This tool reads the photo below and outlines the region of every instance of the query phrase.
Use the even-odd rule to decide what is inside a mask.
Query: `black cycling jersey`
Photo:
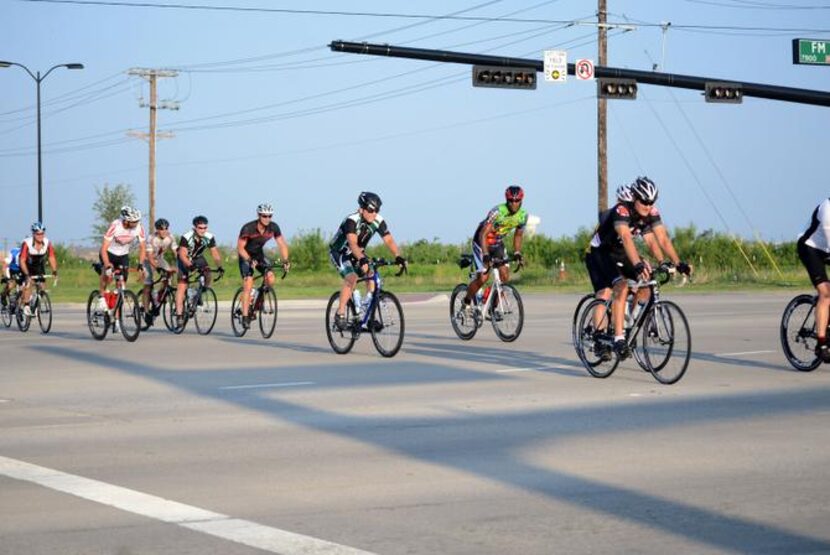
[[[633,235],[645,234],[652,231],[655,226],[663,224],[657,206],[651,206],[648,214],[643,217],[638,214],[631,203],[625,203],[621,202],[601,214],[599,224],[591,241],[591,247],[607,250],[623,250],[622,241],[616,229],[618,225],[625,224],[629,226]]]
[[[339,227],[337,232],[331,241],[329,245],[330,250],[336,252],[350,252],[347,239],[347,234],[353,233],[357,235],[357,241],[358,245],[362,250],[366,247],[373,236],[377,232],[382,238],[390,233],[384,219],[378,213],[372,223],[366,221],[356,212],[345,218]]]
[[[182,235],[179,243],[179,247],[185,247],[189,258],[193,260],[202,256],[205,250],[216,247],[215,237],[212,233],[207,232],[201,237],[192,229]]]
[[[282,236],[281,231],[278,225],[273,221],[268,224],[263,232],[260,232],[257,219],[244,225],[241,229],[239,235],[239,239],[247,239],[245,250],[252,259],[259,260],[264,257],[263,249],[265,244],[270,240]]]

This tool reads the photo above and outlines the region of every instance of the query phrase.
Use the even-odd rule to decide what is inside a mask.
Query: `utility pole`
[[[149,133],[130,131],[128,135],[148,140],[149,147],[149,192],[148,196],[149,208],[149,224],[151,228],[155,220],[155,172],[156,165],[155,161],[156,143],[156,138],[173,138],[172,133],[157,133],[157,109],[179,110],[179,102],[167,101],[159,102],[157,96],[157,78],[170,78],[178,76],[178,72],[173,70],[132,68],[128,71],[128,75],[135,75],[149,81],[150,99],[149,103],[140,102],[139,107],[150,107]]]
[[[608,184],[607,171],[607,99],[598,94],[597,99],[597,145],[598,213],[602,213],[608,206],[607,195]],[[598,0],[598,66],[607,67],[607,11],[606,0]]]

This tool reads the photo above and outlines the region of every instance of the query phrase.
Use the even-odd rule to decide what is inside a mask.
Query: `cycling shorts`
[[[487,269],[483,259],[483,252],[482,247],[474,239],[472,242],[473,258],[473,262],[476,273],[484,273]],[[503,259],[505,258],[505,247],[502,241],[489,246],[487,249],[487,254],[492,257]]]
[[[357,260],[349,251],[338,251],[330,250],[330,259],[332,263],[338,271],[341,277],[346,278],[348,275],[353,274],[360,275],[361,273],[357,265]]]
[[[116,255],[109,251],[107,252],[110,263],[114,269],[120,269],[123,275],[124,282],[128,281],[129,255]],[[99,259],[103,269],[104,262],[99,252]]]
[[[827,274],[827,253],[819,249],[811,247],[800,239],[797,244],[797,250],[800,260],[807,270],[810,279],[813,285],[817,286],[822,283],[830,281]]]
[[[249,260],[239,257],[238,263],[241,276],[243,279],[253,277],[255,271],[260,271],[261,273],[266,273],[272,270],[272,263],[264,256],[262,257],[253,257]],[[256,267],[255,269],[251,262],[256,262]],[[261,272],[262,270],[267,268],[266,272]]]
[[[206,260],[202,255],[191,260],[192,267],[188,268],[182,263],[181,259],[177,259],[177,266],[179,281],[187,280],[191,272],[197,272],[204,268],[208,268],[208,264]]]
[[[638,279],[633,265],[623,251],[592,247],[587,254],[585,262],[594,291],[598,292],[607,288],[612,288],[620,279]]]

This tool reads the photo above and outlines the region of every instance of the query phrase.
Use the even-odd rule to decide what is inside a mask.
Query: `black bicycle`
[[[190,273],[187,279],[188,286],[184,300],[183,312],[180,318],[172,317],[175,321],[171,330],[174,334],[182,334],[189,320],[194,320],[197,331],[200,335],[206,335],[211,332],[216,322],[218,306],[217,297],[214,290],[207,283],[207,274],[216,273],[217,277],[213,280],[214,284],[223,278],[224,269],[204,267],[197,272]]]
[[[363,332],[370,332],[376,349],[383,357],[394,357],[402,346],[405,329],[404,317],[400,302],[394,294],[382,288],[383,281],[378,268],[395,264],[395,262],[374,258],[369,261],[370,271],[367,275],[358,279],[358,283],[370,281],[374,282],[374,292],[368,300],[356,305],[351,297],[346,304],[346,327],[339,327],[335,319],[340,301],[340,291],[333,293],[328,303],[326,311],[326,334],[332,349],[339,354],[347,354]],[[406,265],[400,265],[400,269],[395,276],[399,276],[407,271]]]
[[[815,350],[817,343],[817,338],[815,316],[815,307],[818,299],[817,295],[801,294],[792,299],[784,310],[780,326],[780,337],[785,356],[791,365],[799,371],[807,372],[815,370],[821,363],[821,359],[816,355]]]
[[[175,297],[175,293],[176,289],[170,283],[172,273],[164,270],[159,270],[159,277],[153,281],[149,294],[149,298],[151,305],[149,312],[142,304],[141,311],[141,330],[145,331],[154,325],[156,319],[161,315],[165,325],[169,331],[174,331]],[[157,291],[155,288],[156,285],[160,285]]]
[[[524,311],[522,299],[518,291],[513,285],[502,283],[498,267],[509,264],[508,260],[493,257],[490,270],[495,268],[493,283],[484,290],[480,290],[469,306],[463,302],[467,294],[468,285],[464,282],[456,285],[450,297],[450,319],[453,330],[463,340],[469,340],[473,338],[486,319],[490,320],[497,336],[504,342],[512,342],[518,338],[523,328],[524,320]],[[470,267],[469,277],[472,281],[477,275],[473,265],[473,255],[464,253],[459,260],[458,264],[461,269]],[[519,271],[522,266],[517,266],[513,271]]]
[[[32,318],[37,318],[41,332],[45,334],[50,331],[52,323],[52,307],[49,295],[45,288],[46,279],[54,276],[48,275],[37,275],[31,277],[35,286],[28,303],[22,303],[22,288],[18,287],[9,303],[7,314],[3,315],[4,324],[9,328],[13,316],[20,331],[25,332],[29,330]],[[29,310],[25,311],[27,306]]]
[[[658,382],[665,384],[673,384],[680,380],[686,372],[691,354],[691,337],[687,319],[678,305],[660,298],[660,286],[666,284],[673,277],[668,268],[660,267],[653,273],[661,278],[647,281],[628,281],[631,288],[649,287],[650,294],[646,305],[625,325],[625,340],[628,353],[635,352],[639,344],[641,361]],[[579,357],[590,374],[598,378],[607,378],[614,372],[625,355],[621,356],[613,352],[614,330],[610,301],[595,299],[586,305],[580,317],[575,340],[575,346]]]
[[[253,278],[260,281],[258,286],[252,287],[249,298],[248,323],[258,320],[260,330],[263,338],[267,339],[271,337],[275,329],[278,313],[278,301],[275,289],[268,285],[264,279],[266,274],[274,268],[272,264],[260,264],[256,267],[259,274]],[[231,310],[231,325],[235,336],[240,337],[244,336],[248,329],[242,311],[242,297],[244,289],[240,287],[236,292],[233,299]],[[285,279],[288,272],[284,269],[281,279]]]
[[[140,304],[135,293],[127,289],[124,276],[128,268],[115,268],[112,272],[115,284],[115,290],[106,290],[103,297],[98,289],[93,290],[89,295],[86,309],[87,321],[92,336],[97,340],[103,340],[111,329],[115,333],[120,329],[123,336],[128,342],[136,342],[141,330],[141,313]],[[99,275],[102,270],[102,266],[99,262],[92,265]]]

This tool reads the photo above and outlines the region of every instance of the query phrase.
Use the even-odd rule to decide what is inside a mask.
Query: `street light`
[[[37,85],[37,155],[38,177],[38,221],[43,222],[42,205],[42,178],[41,133],[41,82],[55,69],[62,67],[69,69],[76,70],[85,68],[82,63],[75,63],[59,64],[52,67],[41,76],[40,72],[33,73],[29,68],[22,64],[14,62],[4,61],[0,61],[0,68],[7,68],[11,66],[17,66],[25,70],[35,81]]]

